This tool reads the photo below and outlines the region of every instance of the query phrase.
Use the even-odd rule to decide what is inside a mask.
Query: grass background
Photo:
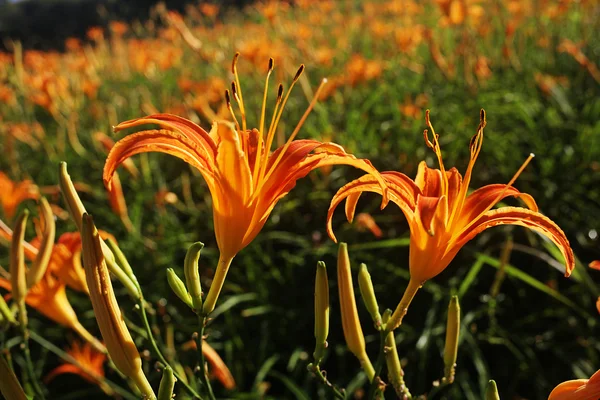
[[[193,314],[169,291],[164,270],[172,266],[181,276],[186,247],[199,240],[205,243],[199,267],[205,283],[209,283],[218,254],[213,234],[211,200],[199,174],[177,159],[158,154],[134,158],[143,173],[138,181],[121,172],[127,206],[135,231],[129,234],[108,204],[100,176],[106,154],[91,136],[96,130],[109,134],[111,125],[155,110],[175,112],[208,126],[208,120],[193,104],[210,90],[183,90],[182,78],[195,82],[230,81],[229,62],[235,51],[243,53],[239,64],[247,109],[259,111],[268,56],[276,57],[276,79],[288,85],[298,64],[306,63],[306,78],[294,91],[284,114],[279,140],[296,125],[319,81],[326,76],[337,89],[317,105],[301,132],[301,137],[329,138],[360,157],[368,157],[379,170],[398,170],[414,177],[419,160],[436,165],[422,138],[424,108],[431,109],[432,122],[440,136],[445,164],[464,172],[468,158],[468,141],[477,128],[479,108],[486,108],[488,119],[483,148],[475,169],[472,187],[507,182],[530,152],[537,155],[514,186],[534,196],[542,212],[564,229],[581,263],[568,281],[556,267],[557,252],[552,245],[522,228],[500,227],[484,232],[464,248],[443,274],[426,284],[413,303],[396,339],[412,394],[429,393],[433,381],[442,377],[446,310],[451,295],[458,293],[463,314],[456,383],[433,398],[480,399],[489,379],[496,379],[503,399],[544,399],[555,385],[564,380],[590,376],[599,367],[597,272],[586,269],[589,262],[600,257],[597,232],[600,228],[600,85],[586,67],[559,47],[564,38],[574,41],[591,64],[600,61],[598,6],[591,2],[468,2],[464,21],[455,25],[436,2],[324,2],[307,6],[282,3],[256,4],[243,9],[221,9],[215,18],[190,5],[183,20],[202,44],[200,52],[191,49],[164,10],[153,10],[150,19],[131,24],[123,37],[106,28],[103,39],[84,41],[80,48],[66,53],[42,53],[43,68],[26,60],[22,71],[13,53],[1,67],[0,84],[13,90],[15,101],[0,104],[0,169],[15,179],[31,178],[40,186],[57,184],[58,162],[66,159],[72,179],[90,184],[92,192],[81,197],[100,228],[113,232],[133,266],[147,298],[157,305],[156,325],[164,339],[171,333],[178,348],[196,330]],[[360,399],[365,380],[354,357],[346,350],[341,327],[335,277],[335,246],[325,234],[326,211],[334,191],[360,174],[351,168],[337,167],[330,171],[317,171],[302,180],[276,208],[258,238],[234,259],[208,338],[231,369],[240,390],[229,393],[216,389],[223,398],[328,399],[328,393],[305,371],[313,350],[313,289],[316,261],[327,262],[331,289],[331,319],[330,348],[324,364],[330,380]],[[342,211],[335,214],[334,225],[339,239],[348,243],[355,273],[360,262],[368,264],[381,307],[395,308],[408,281],[408,225],[394,204],[379,212],[379,197],[366,195],[358,209],[372,214],[384,233],[382,240],[345,222]],[[49,399],[102,398],[100,390],[65,375],[49,385]],[[73,334],[32,312],[32,329],[61,348]],[[45,133],[37,148],[12,139],[14,123],[41,124]],[[85,326],[99,335],[88,298],[71,291],[68,296]],[[41,106],[34,95],[45,90],[30,79],[41,75],[59,87],[62,78],[68,86]],[[378,336],[359,300],[359,307],[370,356],[377,357]],[[41,375],[60,362],[42,346],[32,348]],[[160,210],[155,201],[157,191],[166,188],[178,195],[180,202]],[[371,78],[351,68],[358,54],[380,71]],[[499,256],[509,237],[515,244],[504,274],[498,274]],[[3,332],[2,346],[20,361],[14,329]],[[411,116],[402,113],[401,106],[422,94],[428,99]],[[420,41],[407,51],[395,39],[403,28]],[[436,44],[456,72],[452,77],[431,54]],[[474,60],[485,56],[491,75],[481,78],[474,74]],[[75,121],[76,132],[85,154],[67,140],[68,120]],[[140,323],[122,289],[118,297],[134,325]],[[152,382],[157,386],[160,376],[150,358],[145,366]],[[182,365],[193,366],[195,352],[179,352]],[[88,97],[81,87],[88,80],[97,84],[97,94]],[[71,221],[58,221],[59,232],[74,231]],[[0,265],[8,265],[8,250],[0,247]],[[258,111],[249,114],[250,125],[258,124]],[[191,197],[184,196],[186,178],[191,182]],[[512,23],[516,28],[513,36],[505,34]],[[424,38],[430,29],[435,45]],[[32,201],[20,206],[35,211]],[[85,67],[72,67],[81,57]],[[120,380],[114,372],[106,372],[112,380]],[[327,50],[331,62],[322,61]],[[138,337],[141,349],[148,345]]]

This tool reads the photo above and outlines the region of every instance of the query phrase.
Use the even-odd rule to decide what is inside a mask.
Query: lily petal
[[[335,210],[342,201],[346,198],[346,217],[351,222],[354,216],[356,205],[363,191],[382,194],[382,189],[376,178],[371,175],[366,175],[343,186],[333,197],[328,211],[327,220],[327,232],[331,239],[337,242],[332,227],[332,217]],[[418,190],[415,185],[409,183],[399,176],[403,174],[395,172],[383,172],[382,175],[386,183],[389,199],[399,207],[406,217],[410,224],[414,217],[415,205],[415,190]]]
[[[561,252],[565,260],[566,269],[565,276],[569,277],[575,266],[574,254],[564,233],[552,220],[537,212],[525,208],[517,207],[504,207],[502,208],[488,211],[472,226],[462,233],[454,241],[446,253],[455,253],[478,234],[484,230],[497,225],[509,224],[523,226],[536,231],[544,235],[554,242]]]
[[[501,184],[491,184],[480,188],[472,192],[466,199],[462,208],[463,211],[458,219],[465,225],[477,217],[491,206],[505,198],[511,196],[520,198],[527,206],[531,211],[538,212],[538,208],[536,203],[532,196],[526,193],[522,193],[512,186]]]
[[[203,175],[209,185],[212,186],[212,175],[214,168],[214,159],[207,155],[206,152],[186,136],[177,132],[166,130],[148,130],[129,135],[118,141],[111,150],[107,158],[103,173],[103,178],[105,186],[110,189],[112,177],[117,167],[125,160],[134,155],[147,152],[163,152],[177,157],[198,169]]]

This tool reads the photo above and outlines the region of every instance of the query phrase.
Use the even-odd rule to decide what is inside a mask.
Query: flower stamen
[[[426,109],[425,117],[426,123],[429,129],[432,132],[433,142],[430,142],[428,138],[428,132],[427,128],[424,132],[424,135],[426,140],[427,146],[431,148],[435,153],[437,157],[440,168],[441,174],[441,195],[448,195],[448,180],[445,169],[443,163],[442,157],[441,150],[438,139],[439,139],[439,135],[436,134],[434,129],[430,121],[430,111]]]
[[[245,108],[244,105],[242,91],[237,70],[237,61],[241,53],[237,52],[235,53],[232,63],[232,72],[234,76],[235,82],[234,86],[232,82],[232,87],[234,96],[238,102],[240,109],[242,117],[242,126],[244,133],[247,128]],[[235,88],[236,84],[238,89],[236,92]],[[239,92],[239,98],[238,98],[238,90]]]
[[[453,235],[451,241],[458,237],[465,232],[475,224],[479,221],[479,216],[483,215],[492,209],[500,199],[502,199],[507,191],[514,183],[530,162],[535,156],[534,152],[530,154],[508,183],[504,188],[488,206],[480,213],[478,217],[472,219],[470,223],[468,224],[456,234]]]
[[[262,152],[263,138],[264,128],[266,109],[266,105],[268,94],[269,79],[272,72],[274,68],[274,58],[269,59],[267,75],[265,82],[265,85],[260,119],[259,132],[255,160],[253,171],[253,182],[257,181],[259,170],[259,160],[262,159]]]

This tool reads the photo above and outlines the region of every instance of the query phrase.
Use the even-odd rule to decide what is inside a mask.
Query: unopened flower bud
[[[488,382],[487,388],[486,386],[485,400],[500,400],[500,399],[496,383],[493,379]]]
[[[198,268],[198,263],[204,244],[200,242],[196,242],[188,249],[184,263],[184,272],[186,281],[186,285],[192,300],[192,305],[194,309],[199,311],[202,310],[202,291]]]
[[[368,271],[367,267],[364,263],[360,265],[358,279],[360,292],[364,303],[374,322],[377,327],[381,326],[381,317],[372,282],[371,277]]]
[[[14,302],[18,305],[19,313],[20,323],[26,325],[27,321],[25,302],[25,298],[28,290],[26,280],[26,268],[24,260],[24,253],[23,244],[26,225],[29,214],[28,210],[24,210],[18,217],[13,230],[13,235],[11,243],[10,260],[10,276],[12,289],[11,290]]]
[[[313,356],[316,364],[319,365],[324,355],[325,350],[327,346],[327,339],[329,331],[329,290],[326,266],[324,262],[318,261],[315,282],[315,327],[314,331],[316,342],[315,349]]]
[[[45,273],[50,260],[54,243],[56,230],[53,212],[47,200],[43,196],[40,200],[40,212],[42,217],[44,229],[43,230],[43,234],[38,253],[26,276],[27,286],[29,289],[41,280]]]
[[[167,268],[167,277],[168,283],[171,288],[176,295],[187,305],[191,308],[193,308],[192,298],[188,292],[184,282],[180,279],[172,268]]]
[[[346,243],[340,243],[338,254],[337,270],[338,280],[338,285],[343,331],[346,342],[349,349],[360,361],[362,366],[370,381],[374,376],[374,369],[366,353],[365,342],[363,333],[358,315],[351,273],[350,262]]]
[[[163,373],[158,392],[157,400],[171,400],[173,396],[173,392],[175,384],[177,380],[174,375],[171,367],[167,366],[163,369]]]
[[[154,393],[148,381],[141,368],[141,358],[129,331],[125,323],[115,296],[97,229],[94,225],[92,217],[85,212],[82,217],[82,251],[87,283],[90,291],[90,297],[95,315],[104,341],[109,354],[116,367],[125,375],[133,380],[146,399],[156,399]]]
[[[13,314],[2,296],[0,296],[0,316],[5,320],[12,324],[16,324],[16,321]]]
[[[460,330],[460,308],[457,296],[453,296],[451,299],[448,310],[447,326],[446,333],[446,339],[444,353],[445,379],[447,383],[452,383],[454,379],[456,363],[457,358],[458,342]]]

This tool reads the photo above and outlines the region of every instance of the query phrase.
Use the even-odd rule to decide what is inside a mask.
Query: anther
[[[294,82],[298,80],[302,74],[305,68],[304,64],[301,64],[298,70],[297,71],[295,76],[293,80]]]

